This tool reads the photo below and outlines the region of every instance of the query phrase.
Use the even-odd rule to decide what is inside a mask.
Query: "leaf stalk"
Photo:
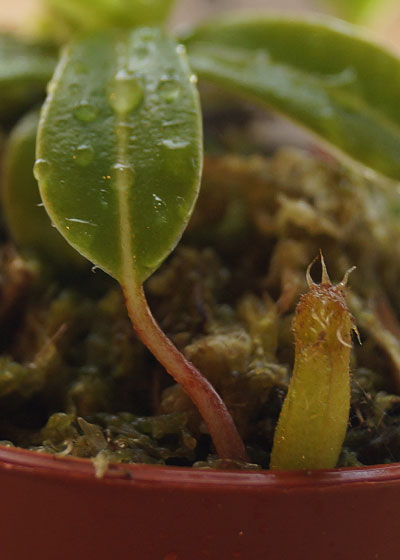
[[[142,285],[130,286],[129,290],[123,287],[128,313],[134,328],[139,338],[174,379],[182,388],[198,409],[208,429],[219,457],[225,459],[244,461],[248,460],[244,444],[233,421],[232,417],[223,401],[211,384],[183,355],[168,338],[158,325],[149,308]]]

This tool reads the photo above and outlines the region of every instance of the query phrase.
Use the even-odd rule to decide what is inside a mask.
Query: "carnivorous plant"
[[[197,82],[207,81],[251,102],[284,115],[317,136],[323,145],[341,158],[388,177],[393,182],[400,180],[400,59],[350,24],[323,16],[224,15],[173,36],[164,25],[171,2],[134,0],[130,2],[48,0],[52,16],[61,19],[71,38],[63,48],[47,91],[38,126],[34,171],[43,204],[53,224],[75,250],[120,282],[130,317],[137,335],[195,404],[205,423],[220,458],[248,462],[248,453],[227,406],[212,385],[163,333],[147,305],[143,284],[157,270],[177,244],[191,216],[199,192],[203,162],[202,112]],[[299,302],[294,327],[296,350],[293,377],[277,428],[271,462],[271,468],[327,468],[336,466],[349,418],[351,330],[355,324],[346,306],[346,282],[332,287],[324,263],[322,282],[318,286],[309,278],[310,291]],[[19,167],[18,144],[10,144],[3,199],[7,222],[16,243],[46,252],[54,251],[65,266],[73,266],[74,255],[44,220],[43,208],[25,208],[29,196],[38,203],[35,180],[23,180],[25,194],[17,189],[15,177]],[[18,93],[19,108],[23,110],[24,98],[47,83],[55,56],[28,50],[19,67],[9,70],[15,57],[13,39],[2,37],[0,45],[0,98],[2,108],[13,87]],[[26,122],[33,146],[37,120],[35,114]]]

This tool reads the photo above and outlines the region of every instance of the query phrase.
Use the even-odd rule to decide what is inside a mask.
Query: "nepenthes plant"
[[[70,40],[62,49],[38,123],[37,113],[24,124],[36,149],[35,175],[45,209],[56,228],[76,251],[121,284],[129,315],[138,336],[199,409],[220,459],[249,462],[248,453],[226,404],[200,370],[174,346],[158,325],[147,304],[143,284],[156,271],[178,243],[188,223],[199,193],[203,162],[202,115],[197,82],[205,80],[257,104],[281,113],[317,135],[327,150],[396,181],[400,179],[400,113],[398,102],[400,87],[400,63],[397,57],[364,36],[358,29],[341,21],[322,17],[252,16],[224,16],[173,37],[163,25],[171,2],[94,2],[48,2]],[[299,302],[295,323],[296,355],[292,381],[277,429],[271,463],[272,468],[327,468],[336,466],[349,417],[351,331],[354,325],[345,301],[345,282],[332,287],[323,260],[323,276],[320,286],[309,280],[310,292]],[[11,157],[3,200],[10,228],[16,241],[48,252],[48,240],[57,259],[67,267],[76,257],[49,226],[42,233],[43,208],[25,209],[28,197],[19,193],[13,181],[19,166],[17,157],[13,168]],[[44,76],[25,76],[29,87],[40,77],[44,83],[49,75],[48,69]],[[36,193],[36,182],[24,181],[25,192]],[[32,235],[22,215],[27,211],[32,217]]]

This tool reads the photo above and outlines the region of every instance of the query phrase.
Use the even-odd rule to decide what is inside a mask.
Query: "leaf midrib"
[[[136,277],[134,263],[135,258],[132,241],[133,237],[132,221],[129,210],[129,193],[131,185],[128,174],[116,172],[112,187],[116,194],[118,204],[120,232],[121,276],[121,284],[127,289],[138,286],[138,282]],[[115,131],[117,142],[116,154],[117,158],[116,164],[124,168],[130,165],[128,154],[128,132],[126,126],[124,126],[128,112],[120,112],[116,111],[116,120]],[[116,40],[115,49],[117,63],[116,67],[117,69],[116,74],[122,70],[126,70],[128,59],[128,37],[123,40]],[[125,56],[121,56],[122,51]]]

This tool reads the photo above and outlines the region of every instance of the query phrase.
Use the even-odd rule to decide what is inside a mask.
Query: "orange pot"
[[[400,464],[371,467],[308,472],[218,472],[181,468],[128,465],[112,465],[103,479],[95,479],[93,465],[85,460],[58,457],[7,448],[0,448],[0,497],[1,501],[0,560],[231,560],[395,560],[399,557],[400,537]]]

